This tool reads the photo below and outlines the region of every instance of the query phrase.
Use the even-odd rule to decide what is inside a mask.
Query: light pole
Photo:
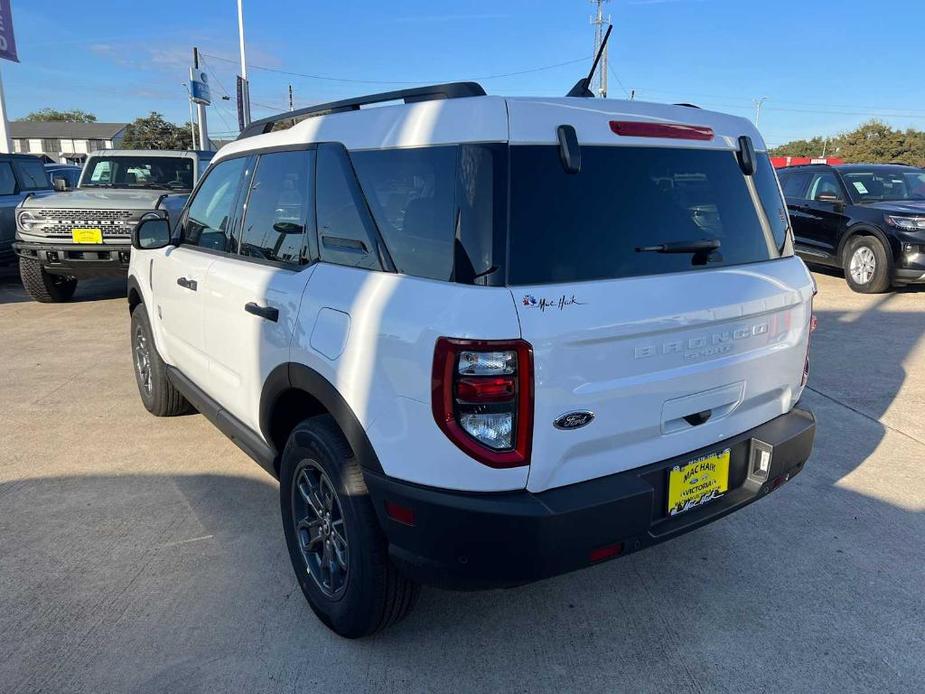
[[[192,96],[188,84],[184,82],[179,83],[184,87],[188,95],[189,118],[191,137],[191,149],[196,151],[196,142],[194,122]]]
[[[241,87],[241,118],[245,127],[251,123],[249,95],[249,85],[247,76],[243,11],[243,0],[237,0],[237,10],[239,34],[239,38],[241,77],[242,82]]]
[[[769,99],[765,96],[754,101],[755,107],[755,125],[757,129],[760,121],[760,113],[762,105]]]

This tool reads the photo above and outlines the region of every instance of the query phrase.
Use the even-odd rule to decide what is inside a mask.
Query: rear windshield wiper
[[[718,250],[721,246],[721,242],[716,239],[672,242],[648,246],[637,247],[635,252],[647,252],[677,254],[688,253],[693,253],[698,254],[709,253]]]

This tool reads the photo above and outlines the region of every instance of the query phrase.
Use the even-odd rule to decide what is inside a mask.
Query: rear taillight
[[[458,447],[479,462],[494,468],[507,468],[529,465],[533,418],[533,358],[531,346],[523,340],[501,341],[478,341],[447,338],[438,338],[435,350],[432,383],[432,409],[437,424]]]

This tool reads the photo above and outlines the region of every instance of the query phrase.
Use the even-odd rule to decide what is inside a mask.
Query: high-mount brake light
[[[533,355],[531,346],[523,340],[485,341],[439,338],[436,343],[432,379],[432,411],[437,424],[453,443],[477,461],[494,468],[509,468],[529,465],[533,423]]]
[[[710,141],[714,139],[714,132],[712,128],[704,126],[698,126],[676,123],[667,123],[636,121],[609,121],[610,129],[617,135],[629,137],[642,137],[697,140],[702,141]]]

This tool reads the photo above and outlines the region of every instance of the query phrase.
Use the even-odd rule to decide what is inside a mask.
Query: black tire
[[[170,382],[167,377],[165,364],[157,352],[145,306],[140,303],[131,313],[131,338],[133,369],[141,399],[146,409],[155,416],[163,417],[181,415],[192,411],[190,404]]]
[[[36,301],[43,303],[56,303],[65,301],[71,298],[76,290],[77,278],[61,275],[57,275],[46,272],[40,263],[36,260],[20,257],[19,262],[19,270],[22,283],[28,294]]]
[[[853,291],[861,293],[882,293],[891,289],[893,269],[892,259],[888,250],[876,236],[855,236],[849,240],[845,248],[843,266],[847,283]]]
[[[347,442],[332,417],[322,415],[300,422],[290,435],[282,456],[280,470],[280,502],[287,547],[301,589],[313,611],[323,623],[336,633],[349,639],[368,636],[401,620],[410,612],[418,598],[421,587],[401,574],[389,559],[386,539],[380,527],[359,466]],[[327,508],[330,528],[296,529],[304,512],[314,525],[316,517],[306,499],[310,496],[298,491],[301,480],[303,491],[310,476],[322,483],[325,478],[335,492],[328,507],[323,502],[324,493],[316,497],[323,508]],[[332,540],[329,580],[325,582],[323,569],[312,574],[310,552],[303,553],[302,545],[313,531],[322,539],[308,544],[322,549]],[[339,531],[346,540],[341,551],[334,552],[339,547],[337,530],[338,518],[342,520]],[[331,577],[335,568],[342,577],[339,582]],[[334,560],[343,556],[342,567],[335,567]]]

